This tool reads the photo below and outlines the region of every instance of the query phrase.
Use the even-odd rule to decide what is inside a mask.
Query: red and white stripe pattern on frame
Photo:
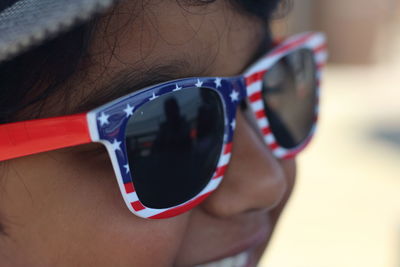
[[[256,117],[257,122],[262,132],[265,142],[277,158],[291,158],[304,148],[310,141],[315,131],[319,108],[320,86],[322,74],[322,69],[326,62],[327,58],[327,49],[324,35],[320,33],[304,33],[293,37],[284,42],[279,48],[273,51],[267,56],[263,58],[245,73],[247,90],[247,94],[249,98],[250,105]],[[317,104],[315,108],[314,123],[312,130],[306,140],[298,147],[289,150],[279,145],[276,140],[272,132],[264,110],[264,105],[262,97],[262,86],[263,78],[267,71],[278,61],[284,56],[293,51],[293,49],[299,49],[301,48],[306,48],[311,49],[314,53],[314,59],[317,65],[317,71],[316,75],[317,83]]]
[[[132,182],[127,184],[123,184],[123,196],[129,208],[134,210],[134,213],[138,214],[141,217],[153,219],[157,219],[168,218],[179,214],[192,208],[197,205],[201,202],[216,189],[222,180],[224,174],[228,165],[231,155],[232,143],[228,143],[223,146],[222,155],[218,163],[217,168],[211,180],[207,186],[201,191],[195,199],[193,199],[175,207],[166,209],[156,209],[145,207],[140,201],[135,190]]]

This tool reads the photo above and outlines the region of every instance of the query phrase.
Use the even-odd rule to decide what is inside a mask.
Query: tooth
[[[196,266],[197,267],[219,267],[218,264],[219,263],[207,263],[209,264],[204,264]]]
[[[230,257],[225,259],[224,259],[221,261],[220,262],[218,266],[219,267],[232,267],[234,263],[235,259],[234,261],[234,257]]]
[[[195,266],[198,267],[245,267],[246,263],[247,265],[249,255],[247,252],[243,252],[243,253],[227,258],[214,262],[206,264]]]
[[[235,261],[235,265],[234,263],[233,267],[241,267],[245,266],[246,262],[247,264],[248,258],[248,253],[244,252],[245,253],[242,253],[236,256]]]

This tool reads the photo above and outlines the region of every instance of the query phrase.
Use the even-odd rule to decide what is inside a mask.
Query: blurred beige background
[[[260,265],[266,267],[400,267],[400,4],[400,0],[293,0],[294,6],[289,17],[275,22],[274,30],[277,34],[285,35],[306,30],[322,30],[328,34],[331,58],[324,75],[320,125],[316,137],[310,146],[299,158],[299,172],[297,185],[292,198],[282,218],[271,244]]]

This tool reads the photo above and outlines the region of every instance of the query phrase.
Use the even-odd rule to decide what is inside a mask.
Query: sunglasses
[[[221,182],[230,160],[234,133],[236,112],[241,103],[247,103],[248,108],[253,114],[265,142],[276,158],[285,159],[294,157],[308,144],[315,130],[317,118],[321,71],[327,57],[325,39],[322,33],[303,33],[285,40],[251,66],[243,75],[234,77],[210,77],[188,78],[170,81],[145,88],[112,101],[87,113],[12,123],[0,125],[0,161],[56,149],[94,142],[100,142],[106,147],[125,203],[131,212],[143,218],[161,219],[178,215],[196,206],[215,190]]]

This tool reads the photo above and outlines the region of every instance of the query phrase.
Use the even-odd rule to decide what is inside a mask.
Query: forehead
[[[142,1],[122,1],[112,10],[98,21],[94,31],[89,50],[89,61],[84,67],[84,75],[78,75],[70,81],[69,99],[74,99],[74,103],[68,103],[67,113],[85,112],[109,101],[138,89],[157,83],[179,78],[198,76],[230,76],[240,74],[253,58],[264,38],[265,26],[256,18],[246,14],[241,10],[232,6],[229,1],[217,1],[206,4],[199,4],[200,0],[144,0]],[[51,108],[48,115],[65,114],[65,109]],[[58,103],[58,99],[49,103]]]
[[[107,62],[109,70],[114,72],[127,67],[139,67],[144,70],[171,61],[185,61],[189,64],[184,69],[191,72],[201,72],[205,74],[218,72],[218,75],[232,75],[238,73],[257,47],[262,31],[260,23],[256,19],[246,15],[240,10],[233,8],[228,1],[218,1],[207,4],[194,4],[198,1],[186,1],[193,4],[190,5],[183,1],[171,0],[152,0],[148,1],[122,1],[109,16],[104,17],[99,24],[92,50],[93,55],[98,55],[97,59]]]

